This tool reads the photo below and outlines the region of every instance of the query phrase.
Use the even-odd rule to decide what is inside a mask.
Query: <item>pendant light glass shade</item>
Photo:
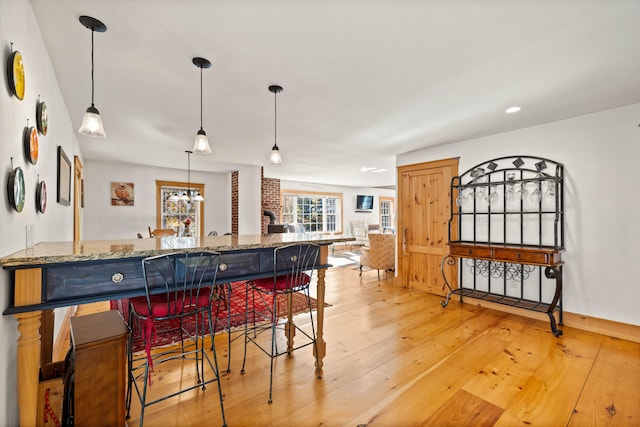
[[[82,123],[79,129],[79,133],[85,135],[93,137],[105,137],[106,135],[102,119],[98,110],[94,104],[94,32],[106,32],[106,26],[100,21],[94,18],[87,16],[80,16],[79,20],[82,24],[82,25],[91,30],[92,34],[91,39],[91,105],[87,109],[83,117]]]
[[[79,133],[89,136],[96,137],[105,137],[106,135],[103,124],[102,118],[100,115],[98,110],[94,107],[90,106],[86,111],[83,117],[81,126],[79,129]]]
[[[180,199],[177,193],[172,193],[172,194],[168,199],[168,201],[172,202],[176,202],[180,200]]]
[[[194,198],[193,196],[193,201],[196,202],[200,202],[204,200],[203,196],[198,192],[196,196]]]
[[[272,85],[267,88],[270,92],[274,93],[274,144],[271,151],[269,159],[269,164],[279,164],[282,162],[282,158],[277,143],[277,93],[281,92],[284,89],[280,86],[276,85]]]
[[[198,57],[194,57],[192,60],[193,64],[200,68],[200,128],[195,137],[194,144],[192,151],[193,153],[202,154],[209,154],[212,152],[210,146],[208,138],[203,128],[203,100],[202,102],[203,94],[202,71],[203,68],[208,68],[211,66],[211,62],[204,58]]]
[[[210,154],[211,150],[208,138],[204,130],[201,128],[196,135],[193,150],[191,150],[195,153],[200,154]]]
[[[269,163],[272,164],[279,164],[282,162],[282,158],[280,152],[280,151],[277,145],[274,145],[271,152],[269,159]]]

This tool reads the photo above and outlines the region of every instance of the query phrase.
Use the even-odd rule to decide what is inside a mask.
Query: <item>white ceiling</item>
[[[91,102],[90,66],[91,32],[78,22],[79,15],[89,15],[104,22],[108,31],[95,34],[95,103],[104,118],[107,139],[78,136],[85,159],[97,159],[186,169],[186,154],[200,125],[200,70],[192,64],[192,57],[202,56],[212,61],[212,68],[203,70],[204,102],[204,127],[212,143],[212,155],[191,157],[193,170],[230,171],[242,165],[264,165],[267,177],[318,183],[363,186],[386,186],[395,184],[395,155],[422,148],[488,135],[640,102],[640,0],[398,0],[376,1],[353,0],[225,1],[203,0],[30,0],[75,128],[79,127],[82,115]],[[274,140],[274,95],[266,88],[275,83],[285,88],[277,97],[277,141],[283,156],[283,165],[268,166],[268,155]],[[512,105],[522,105],[522,112],[507,116],[503,110]],[[360,172],[361,167],[387,169],[383,172]]]

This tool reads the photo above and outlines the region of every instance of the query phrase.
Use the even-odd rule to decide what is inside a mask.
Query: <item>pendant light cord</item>
[[[190,182],[190,156],[192,152],[191,151],[187,151],[188,157],[188,185],[187,192],[190,199],[191,199],[192,193],[191,195]]]
[[[277,91],[274,91],[274,145],[278,146],[277,145]]]
[[[91,71],[91,77],[92,91],[92,95],[91,106],[94,107],[94,35],[95,31],[92,27],[91,36],[91,66],[92,64]]]
[[[200,103],[201,115],[200,113],[201,119],[201,131],[203,128],[203,73],[202,75],[203,71],[202,66],[199,67],[201,71],[200,82],[201,89],[200,90]]]

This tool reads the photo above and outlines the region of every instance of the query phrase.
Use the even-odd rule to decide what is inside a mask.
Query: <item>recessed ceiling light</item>
[[[387,169],[376,167],[366,167],[364,166],[360,168],[360,172],[367,173],[371,172],[372,173],[376,173],[385,172],[386,170]]]
[[[505,113],[510,114],[518,112],[522,109],[521,108],[520,106],[514,106],[507,108],[505,111]]]

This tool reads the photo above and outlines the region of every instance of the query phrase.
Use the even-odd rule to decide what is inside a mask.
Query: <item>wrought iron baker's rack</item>
[[[552,331],[557,337],[563,332],[556,328],[554,312],[558,312],[559,324],[562,325],[562,265],[561,254],[564,250],[564,165],[552,160],[534,156],[521,155],[497,158],[477,164],[462,174],[453,178],[451,184],[451,213],[449,221],[449,253],[442,259],[441,268],[444,280],[449,292],[442,304],[445,308],[451,297],[456,295],[504,304],[548,314]],[[555,288],[546,286],[548,281],[553,281]]]

